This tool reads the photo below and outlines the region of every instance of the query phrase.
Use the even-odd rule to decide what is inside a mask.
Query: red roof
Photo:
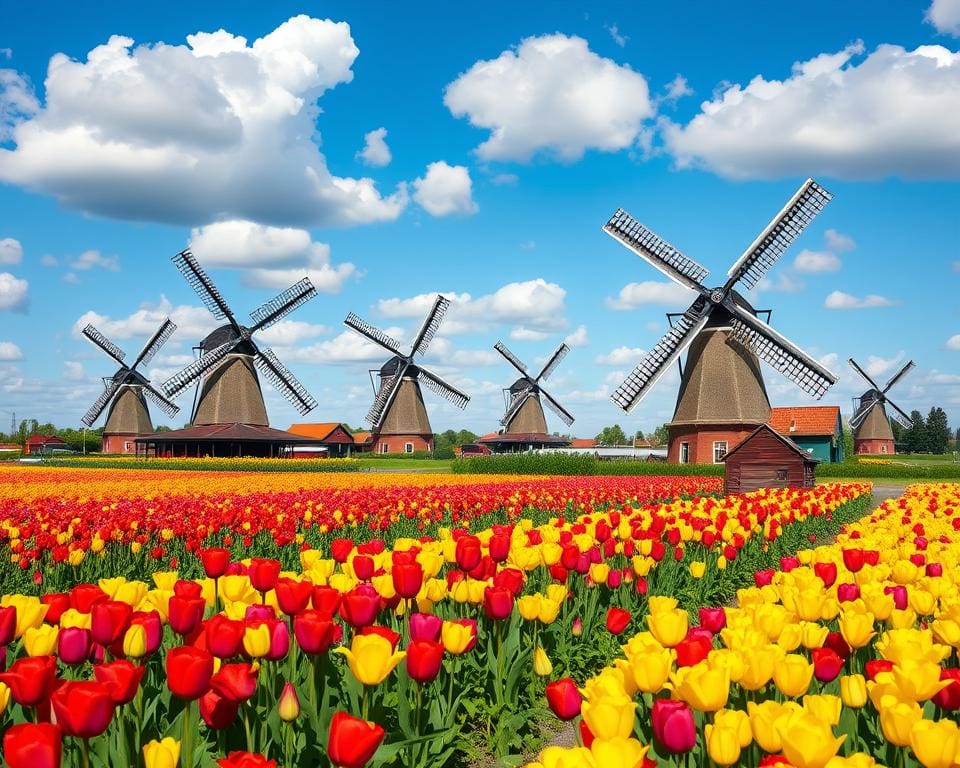
[[[288,431],[292,434],[300,435],[324,441],[342,443],[353,442],[353,438],[350,433],[342,423],[299,423],[291,425]],[[334,439],[334,434],[339,430],[341,435]]]
[[[840,406],[802,406],[793,407],[772,408],[769,424],[776,432],[787,436],[802,435],[815,436],[832,435],[837,432],[840,418]]]
[[[26,440],[26,444],[30,446],[53,444],[58,445],[66,445],[65,440],[57,436],[30,435]]]
[[[269,442],[289,444],[318,444],[322,441],[313,438],[309,438],[265,426],[240,423],[199,425],[177,430],[141,435],[136,438],[136,443],[176,443],[197,441],[212,442]]]
[[[592,438],[574,438],[571,442],[571,448],[587,448],[596,447],[596,440]]]

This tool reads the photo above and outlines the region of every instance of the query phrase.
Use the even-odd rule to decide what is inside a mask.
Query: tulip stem
[[[81,764],[82,768],[89,768],[89,748],[88,739],[84,738],[80,740],[81,758]]]
[[[182,768],[192,768],[193,764],[193,738],[191,719],[192,701],[187,701],[183,711],[182,730],[182,751],[181,758]]]
[[[242,705],[243,717],[243,721],[248,752],[254,752],[253,739],[249,719],[249,705]]]

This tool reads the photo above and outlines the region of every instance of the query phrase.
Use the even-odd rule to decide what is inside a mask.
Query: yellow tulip
[[[525,620],[530,621],[537,619],[540,611],[542,598],[539,593],[534,595],[524,595],[517,599],[517,607],[520,614]]]
[[[741,748],[737,730],[733,727],[714,724],[706,724],[705,729],[706,744],[708,753],[712,761],[720,766],[731,766],[739,760],[741,753]]]
[[[707,658],[707,662],[711,668],[715,669],[724,668],[728,670],[731,682],[739,683],[745,671],[745,664],[741,653],[725,648],[710,651]]]
[[[825,722],[832,726],[838,725],[842,708],[842,702],[839,697],[832,695],[821,694],[823,695],[808,695],[804,696],[802,701],[804,709]]]
[[[766,646],[741,653],[744,664],[744,669],[738,682],[741,687],[751,691],[758,690],[766,685],[773,676],[776,666],[785,655],[782,649],[775,645],[766,645]]]
[[[689,617],[686,611],[678,608],[667,610],[649,613],[647,617],[648,629],[655,639],[665,647],[674,647],[685,638],[689,627]]]
[[[16,620],[15,637],[20,639],[28,629],[40,627],[48,610],[48,606],[40,602],[38,598],[16,594],[4,597],[1,604],[5,606],[13,605],[16,609]]]
[[[251,658],[261,658],[267,655],[269,652],[271,644],[271,638],[269,626],[265,623],[254,626],[247,626],[245,629],[242,643],[245,651]]]
[[[595,738],[591,745],[590,752],[593,759],[593,764],[607,768],[640,768],[649,749],[634,738],[615,737],[608,739]],[[577,766],[591,765],[586,762],[570,764]]]
[[[706,563],[702,561],[692,561],[689,566],[689,571],[692,577],[697,580],[702,579],[705,574],[706,567]]]
[[[776,641],[777,645],[786,652],[792,652],[798,648],[803,643],[804,637],[803,627],[799,624],[794,623],[785,625]],[[826,626],[823,630],[827,631]]]
[[[775,728],[776,722],[794,712],[801,711],[801,707],[794,702],[782,704],[772,699],[768,699],[758,704],[751,701],[747,701],[747,707],[751,731],[756,742],[765,752],[772,753],[779,752],[782,748],[782,742],[780,734]]]
[[[824,592],[820,589],[810,589],[799,592],[796,599],[796,612],[801,620],[812,622],[820,619],[822,613],[825,596]]]
[[[678,601],[676,598],[667,596],[651,596],[648,600],[648,610],[650,614],[654,614],[672,611],[678,607]]]
[[[90,629],[92,621],[91,613],[84,614],[73,608],[69,608],[62,613],[59,621],[59,625],[62,629],[72,627]]]
[[[671,677],[674,683],[674,692],[677,697],[687,702],[693,708],[702,712],[714,712],[726,706],[729,697],[730,677],[728,669],[711,669],[707,663],[701,662],[696,665],[682,670],[682,674],[676,674]]]
[[[145,596],[148,590],[148,585],[142,581],[135,580],[133,581],[124,581],[117,589],[112,599],[120,602],[124,602],[134,608],[139,605]]]
[[[627,661],[632,677],[638,689],[646,693],[657,693],[662,689],[668,678],[672,667],[672,656],[669,650],[662,649],[658,651],[650,651],[629,655]]]
[[[590,750],[582,747],[569,748],[561,747],[548,747],[541,754],[538,762],[529,764],[524,768],[582,768],[589,765],[593,762]]]
[[[46,656],[54,654],[57,646],[58,628],[47,624],[44,624],[38,627],[31,627],[26,630],[23,636],[23,646],[29,656]]]
[[[605,695],[583,702],[581,709],[582,718],[596,738],[604,739],[627,738],[632,734],[634,725],[636,704],[625,695]]]
[[[960,622],[951,619],[941,618],[932,622],[931,629],[939,641],[955,648],[960,648]]]
[[[871,756],[860,752],[845,757],[841,756],[835,756],[828,761],[825,768],[882,768],[884,767]]]
[[[901,698],[907,699],[917,702],[922,702],[931,698],[944,688],[951,684],[950,680],[940,681],[940,666],[932,662],[916,661],[907,658],[899,664],[895,664],[892,672],[896,686],[902,693]]]
[[[941,720],[936,722],[921,720],[913,725],[910,734],[910,745],[919,762],[926,768],[951,768],[960,762],[960,728],[955,722],[948,720]]]
[[[131,658],[140,658],[146,654],[147,635],[146,630],[142,625],[134,624],[129,627],[126,631],[123,638],[123,651],[125,656]]]
[[[606,584],[608,576],[609,576],[610,568],[606,563],[595,563],[590,565],[589,572],[589,576],[592,581],[597,584]]]
[[[898,559],[891,568],[891,577],[897,584],[904,585],[909,584],[916,580],[920,572],[918,567],[914,563],[907,559]]]
[[[880,705],[880,722],[883,733],[887,741],[895,745],[903,747],[910,745],[910,736],[913,726],[922,719],[922,711],[916,702],[904,702],[893,696],[883,696]]]
[[[829,632],[829,627],[817,623],[804,621],[800,623],[801,635],[801,644],[807,649],[821,648],[825,642]]]
[[[560,611],[561,603],[549,597],[546,597],[541,600],[539,612],[537,618],[542,624],[550,624],[555,621]]]
[[[917,614],[923,616],[933,615],[936,604],[936,597],[928,592],[918,588],[913,588],[908,591],[908,600],[910,608]]]
[[[9,687],[4,683],[0,682],[0,716],[6,711],[11,695]]]
[[[400,651],[394,651],[390,641],[379,635],[354,635],[350,649],[342,646],[334,650],[346,656],[351,671],[356,679],[366,685],[378,685],[389,676],[398,663],[406,657],[406,652]]]
[[[152,579],[157,589],[168,591],[173,591],[175,585],[178,580],[179,576],[177,571],[169,571],[159,572],[152,572]]]
[[[218,589],[222,600],[232,602],[241,602],[249,605],[259,600],[259,596],[252,586],[247,576],[236,574],[221,576],[217,581]]]
[[[840,614],[839,621],[840,632],[844,639],[851,648],[856,649],[863,647],[877,634],[874,630],[874,617],[872,613],[854,614],[846,611]]]
[[[430,579],[425,582],[425,586],[427,599],[434,603],[439,602],[445,598],[447,593],[447,585],[445,580],[437,579]]]
[[[446,651],[454,655],[460,655],[464,653],[473,639],[473,630],[469,627],[449,621],[443,621],[441,633],[442,642]]]
[[[552,664],[544,649],[540,646],[536,646],[533,657],[533,667],[535,674],[541,677],[549,677],[553,670]]]
[[[904,610],[895,609],[891,613],[887,620],[888,625],[893,629],[904,629],[911,628],[916,624],[917,616],[915,612],[909,608]]]
[[[383,575],[371,577],[371,584],[377,592],[379,596],[386,600],[391,600],[396,597],[396,593],[393,582],[393,578],[391,574],[381,574]]]
[[[840,683],[841,699],[844,706],[851,708],[861,708],[866,704],[867,698],[866,682],[864,676],[859,674],[841,676],[839,682]]]
[[[788,761],[796,768],[823,768],[830,759],[834,757],[846,737],[834,737],[830,725],[808,712],[800,711],[791,714],[775,723],[775,727],[781,738],[783,752]]]
[[[737,735],[739,746],[744,749],[751,744],[753,739],[750,721],[748,714],[742,710],[730,709],[721,709],[714,714],[714,725],[721,726],[732,729]]]
[[[171,737],[166,737],[161,740],[153,740],[143,746],[144,763],[146,768],[176,768],[179,760],[181,748],[180,742]]]
[[[562,604],[567,599],[568,589],[564,584],[550,584],[546,589],[546,597],[558,604]]]
[[[775,641],[782,633],[790,618],[788,611],[782,605],[763,604],[758,606],[754,614],[753,624],[760,631],[766,634],[768,641]]]
[[[775,666],[773,672],[773,680],[779,690],[788,697],[797,697],[807,692],[814,672],[814,665],[808,662],[804,656],[797,654],[787,654]]]

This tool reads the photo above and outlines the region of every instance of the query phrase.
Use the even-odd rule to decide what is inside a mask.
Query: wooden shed
[[[768,425],[764,424],[756,429],[724,457],[725,467],[724,490],[726,494],[747,493],[762,488],[813,487],[815,483],[815,466],[820,461],[788,438],[778,433]]]

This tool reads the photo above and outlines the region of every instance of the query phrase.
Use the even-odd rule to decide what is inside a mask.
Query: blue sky
[[[167,313],[181,326],[148,371],[156,385],[178,370],[214,322],[169,260],[189,244],[241,316],[307,273],[322,293],[263,338],[320,402],[309,420],[360,423],[372,397],[367,371],[383,358],[341,326],[348,310],[409,340],[437,290],[456,299],[426,364],[474,397],[463,413],[428,395],[434,428],[495,429],[512,371],[491,349],[498,338],[533,366],[565,339],[573,348],[547,387],[578,419],[571,431],[590,436],[610,422],[647,430],[671,418],[678,380],[668,375],[630,416],[616,409],[608,395],[665,330],[664,312],[684,310],[690,299],[599,229],[616,207],[622,207],[711,271],[716,282],[807,176],[814,176],[836,197],[771,272],[753,304],[774,309],[773,325],[841,376],[823,401],[850,409],[850,397],[863,389],[845,363],[851,355],[884,381],[909,357],[919,364],[893,397],[906,410],[942,405],[960,426],[960,190],[960,2],[816,2],[773,9],[767,3],[553,3],[403,6],[389,3],[166,3],[162,15],[128,3],[103,3],[95,15],[76,5],[4,7],[0,40],[0,414],[75,426],[112,370],[107,359],[78,335],[90,320],[132,356]],[[812,402],[786,379],[764,368],[773,404]],[[272,424],[285,427],[300,417],[265,385]]]

